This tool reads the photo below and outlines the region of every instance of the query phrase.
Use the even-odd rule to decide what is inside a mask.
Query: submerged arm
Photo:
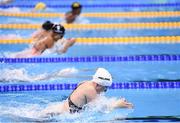
[[[120,98],[122,99],[119,99],[112,103],[110,106],[111,109],[122,108],[133,108],[133,104],[126,101],[125,98]]]

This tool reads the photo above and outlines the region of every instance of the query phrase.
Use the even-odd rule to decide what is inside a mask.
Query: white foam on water
[[[20,35],[16,34],[7,34],[5,35],[0,35],[0,39],[4,40],[17,39],[22,39],[22,37]]]
[[[0,12],[5,12],[16,13],[20,13],[21,12],[20,8],[16,7],[9,7],[11,8],[1,9],[0,8]]]
[[[132,113],[133,110],[125,109],[112,110],[109,106],[112,105],[113,102],[117,100],[117,98],[108,98],[103,95],[100,95],[97,99],[87,105],[87,107],[84,112],[72,114],[66,113],[60,116],[59,116],[55,118],[65,122],[74,122],[78,123],[91,122],[111,121],[111,120],[120,119],[126,118],[129,113]]]
[[[37,104],[27,104],[21,103],[23,104],[18,104],[15,106],[7,106],[9,107],[5,106],[0,106],[0,111],[1,109],[0,115],[9,115],[14,116],[25,117],[34,118],[39,117],[39,112],[42,108]]]
[[[16,81],[25,82],[34,82],[43,80],[47,80],[51,79],[52,80],[57,78],[66,77],[72,77],[77,74],[78,74],[79,70],[75,68],[67,68],[57,71],[53,73],[45,73],[37,75],[34,76],[29,74],[27,70],[25,68],[22,68],[18,69],[4,69],[0,71],[0,82],[12,82],[14,81],[18,82]]]
[[[5,69],[1,71],[0,72],[0,76],[1,74],[0,79],[2,81],[31,81],[31,79],[29,75],[28,75],[26,70],[23,68],[19,69]]]
[[[15,119],[17,121],[22,122],[26,122],[26,120],[34,120],[34,121],[38,120],[43,122],[43,120],[52,120],[52,119],[56,121],[63,122],[72,123],[70,122],[77,123],[92,122],[111,121],[116,119],[121,118],[121,119],[126,118],[129,113],[132,113],[132,109],[131,111],[120,111],[120,108],[117,113],[112,110],[109,110],[108,106],[106,105],[109,105],[114,102],[118,98],[108,98],[104,96],[100,96],[95,100],[87,105],[88,106],[84,112],[72,114],[68,113],[65,113],[57,115],[51,115],[53,116],[47,115],[46,114],[46,110],[51,113],[52,113],[56,114],[60,109],[61,111],[61,105],[63,104],[63,100],[62,102],[52,102],[48,103],[47,108],[44,108],[45,106],[41,104],[30,104],[21,102],[17,102],[15,101],[8,104],[6,104],[0,105],[0,111],[1,109],[0,116],[1,117],[0,119],[4,117],[4,116],[8,116],[10,120],[11,119]]]
[[[63,77],[72,76],[78,74],[79,70],[75,68],[64,68],[66,69],[62,69],[61,71],[58,71],[57,76],[65,76]]]

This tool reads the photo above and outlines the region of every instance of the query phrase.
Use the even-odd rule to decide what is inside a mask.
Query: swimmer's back
[[[81,107],[92,100],[92,99],[96,98],[93,96],[96,95],[96,91],[92,85],[92,82],[88,81],[84,82],[77,87],[72,93],[70,97],[74,104],[75,104],[80,107]]]
[[[48,37],[50,36],[46,37],[45,37],[35,42],[33,46],[36,50],[42,53],[43,52],[47,49],[51,48],[54,44],[52,37]]]

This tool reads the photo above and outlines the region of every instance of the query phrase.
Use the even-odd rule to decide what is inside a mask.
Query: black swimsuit
[[[70,113],[78,113],[84,109],[84,107],[79,107],[72,102],[70,98],[70,95],[68,98],[68,102],[70,110]],[[83,83],[80,84],[75,88],[71,94],[72,96],[72,93]],[[86,102],[87,104],[87,100],[86,98]]]
[[[70,112],[71,113],[78,113],[84,108],[76,106],[71,100],[69,96],[68,101],[69,106],[70,110],[69,108]]]

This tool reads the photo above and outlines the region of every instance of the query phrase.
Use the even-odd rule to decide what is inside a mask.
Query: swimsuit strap
[[[73,113],[78,112],[83,109],[83,107],[79,107],[72,102],[71,98],[70,98],[72,94],[79,86],[83,84],[84,83],[80,83],[72,92],[68,98],[68,101],[70,109],[70,113]],[[85,100],[86,98],[85,102],[86,100],[85,104],[87,104],[87,99],[85,95]]]
[[[79,112],[83,109],[83,107],[79,107],[72,102],[69,96],[68,101],[70,113],[74,113]]]

